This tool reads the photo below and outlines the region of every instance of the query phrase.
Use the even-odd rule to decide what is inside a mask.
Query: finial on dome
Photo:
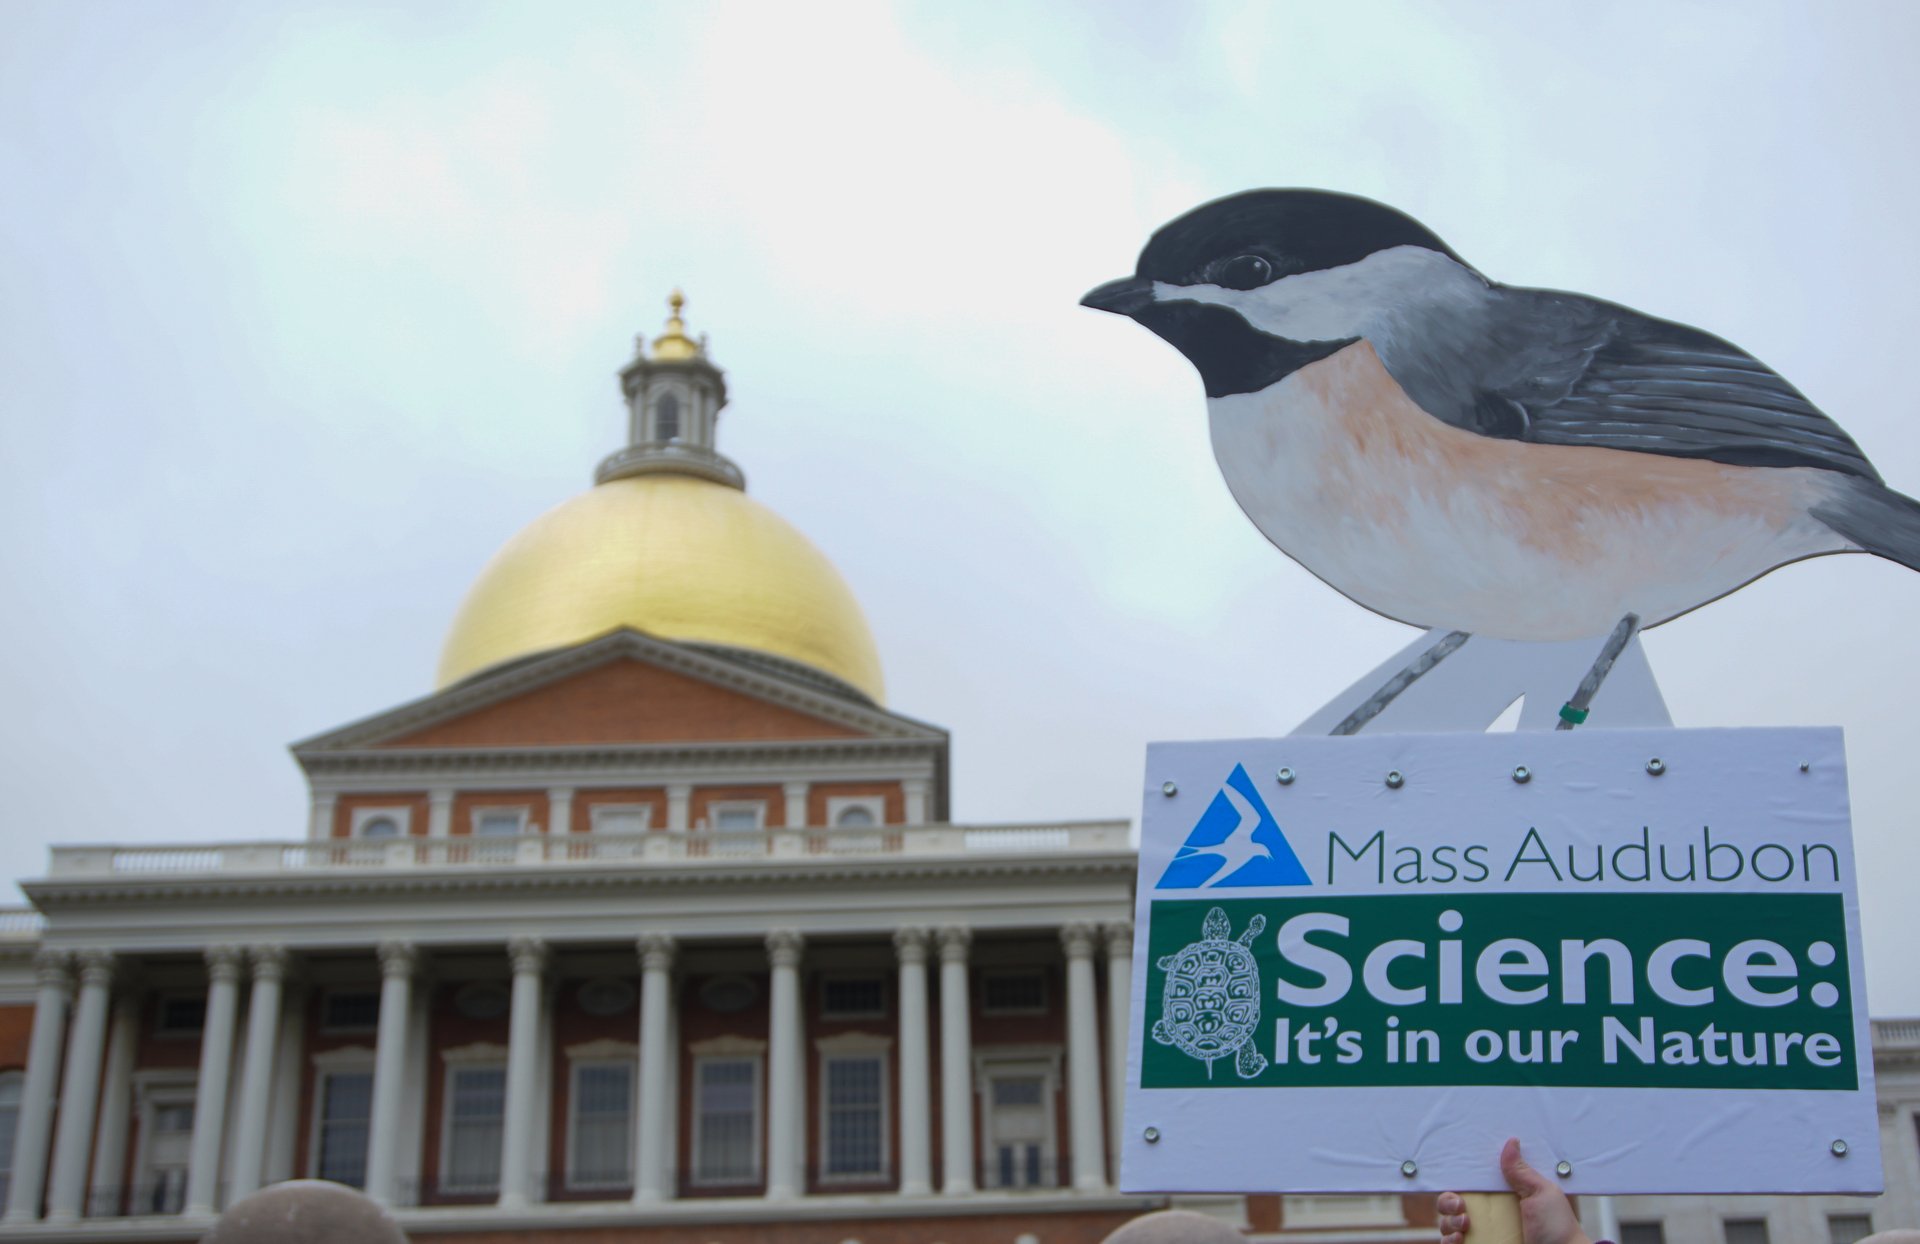
[[[653,341],[653,360],[658,361],[683,361],[701,357],[704,353],[703,343],[692,340],[686,335],[682,312],[686,300],[682,291],[676,287],[668,298],[670,313],[664,333]]]

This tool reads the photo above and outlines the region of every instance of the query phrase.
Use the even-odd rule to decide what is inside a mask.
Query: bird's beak
[[[1126,316],[1133,317],[1154,303],[1153,282],[1148,278],[1130,277],[1104,283],[1087,293],[1081,300],[1081,305]]]

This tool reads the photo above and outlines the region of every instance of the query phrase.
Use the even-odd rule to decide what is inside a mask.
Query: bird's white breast
[[[1215,455],[1236,501],[1267,537],[1319,577],[1360,604],[1402,621],[1512,639],[1559,640],[1604,634],[1629,610],[1652,626],[1725,593],[1787,561],[1849,547],[1805,511],[1827,485],[1828,471],[1742,467],[1601,448],[1542,445],[1486,437],[1449,426],[1420,410],[1388,375],[1371,346],[1361,341],[1256,393],[1209,399]]]

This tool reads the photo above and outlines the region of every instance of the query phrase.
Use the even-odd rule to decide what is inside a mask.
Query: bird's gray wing
[[[1406,358],[1408,377],[1395,376],[1422,407],[1451,423],[1485,435],[1543,444],[1598,447],[1755,466],[1824,468],[1878,483],[1879,475],[1847,434],[1782,377],[1744,351],[1706,332],[1576,294],[1495,287],[1482,307],[1436,334],[1420,336],[1441,348]]]

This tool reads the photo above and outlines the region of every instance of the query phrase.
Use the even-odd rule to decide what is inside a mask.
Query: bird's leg
[[[1331,734],[1338,736],[1355,734],[1371,721],[1409,687],[1467,641],[1469,634],[1462,631],[1453,631],[1428,648],[1390,679],[1335,727]]]
[[[1622,652],[1638,631],[1640,620],[1637,614],[1627,613],[1616,625],[1572,697],[1560,710],[1556,730],[1565,731],[1585,722],[1589,714],[1591,702]]]

